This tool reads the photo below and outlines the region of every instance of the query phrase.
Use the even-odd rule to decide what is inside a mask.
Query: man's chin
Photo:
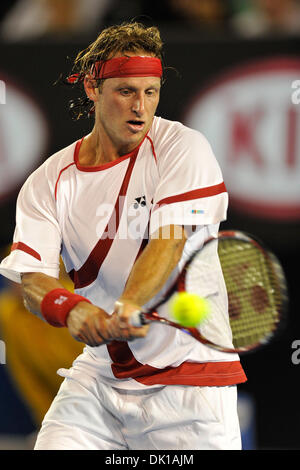
[[[136,146],[143,140],[146,135],[148,131],[148,129],[144,128],[143,129],[137,132],[129,133],[128,138],[128,143],[133,144],[134,144],[135,142]]]

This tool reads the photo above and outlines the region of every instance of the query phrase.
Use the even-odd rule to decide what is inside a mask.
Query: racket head
[[[176,281],[169,289],[165,296],[151,311],[146,313],[147,321],[160,321],[191,335],[200,342],[217,350],[225,352],[243,354],[258,350],[266,345],[282,332],[286,323],[286,313],[288,309],[288,290],[285,275],[281,265],[277,257],[256,237],[247,233],[235,230],[219,231],[218,237],[207,240],[201,250],[197,251],[187,262]],[[201,296],[206,297],[208,301],[213,301],[214,296],[218,294],[215,289],[215,282],[214,275],[207,276],[201,272],[208,253],[213,250],[216,244],[227,292],[229,322],[232,333],[232,343],[223,342],[217,337],[210,333],[214,329],[214,325],[208,321],[196,328],[187,328],[165,317],[161,318],[157,312],[158,307],[169,299],[176,292],[184,291],[193,292],[197,283],[201,285]]]
[[[284,271],[279,260],[275,255],[259,238],[244,232],[233,230],[219,232],[218,252],[226,285],[228,296],[228,311],[233,337],[234,350],[240,353],[255,351],[267,345],[282,333],[286,324],[288,305],[288,287]],[[236,265],[232,260],[234,256],[230,251],[235,250]],[[235,298],[239,301],[240,307],[234,302]]]

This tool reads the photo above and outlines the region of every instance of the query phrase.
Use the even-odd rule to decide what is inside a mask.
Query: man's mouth
[[[127,123],[129,127],[132,132],[138,132],[142,130],[143,130],[145,123],[144,121],[138,120],[128,120]]]

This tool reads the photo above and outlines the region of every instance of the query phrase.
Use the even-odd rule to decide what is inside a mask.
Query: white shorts
[[[206,387],[174,385],[136,391],[113,388],[79,372],[73,371],[72,378],[66,378],[44,419],[36,441],[35,450],[206,450],[241,450],[241,438],[237,410],[237,391],[235,386],[215,387]]]

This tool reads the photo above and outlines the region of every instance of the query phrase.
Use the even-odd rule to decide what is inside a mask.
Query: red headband
[[[135,77],[152,76],[161,78],[162,74],[162,65],[160,59],[155,57],[138,56],[128,57],[123,57],[114,58],[104,61],[95,62],[92,68],[92,73],[95,79],[102,79],[124,77]],[[67,78],[68,83],[76,83],[84,78],[85,75],[81,74],[74,74]]]
[[[153,57],[147,57],[135,56],[133,57],[119,57],[110,59],[106,61],[99,61],[94,64],[95,78],[106,79],[106,78],[129,77],[154,76],[160,78],[162,75],[162,67],[160,59]]]

